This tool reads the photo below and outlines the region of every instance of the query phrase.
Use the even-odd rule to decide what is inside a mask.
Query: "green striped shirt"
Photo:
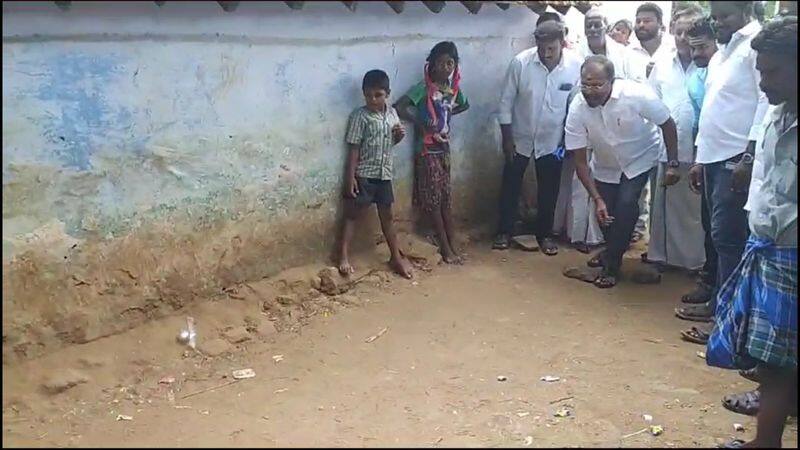
[[[364,106],[355,109],[350,115],[345,139],[347,143],[359,146],[359,158],[356,173],[357,177],[392,180],[393,156],[390,151],[394,144],[391,128],[401,122],[394,108],[387,104],[384,113],[372,112]]]

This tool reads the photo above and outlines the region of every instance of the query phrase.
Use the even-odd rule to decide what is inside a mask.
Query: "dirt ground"
[[[342,289],[313,276],[321,267],[301,268],[233,290],[226,295],[122,334],[62,350],[56,354],[3,369],[3,446],[179,447],[276,446],[470,446],[559,447],[596,446],[651,447],[708,447],[733,437],[748,439],[754,435],[755,419],[730,413],[719,404],[723,394],[751,389],[755,385],[732,372],[709,368],[696,353],[705,348],[680,341],[678,331],[692,324],[675,318],[672,310],[693,281],[685,274],[666,273],[660,285],[623,284],[607,291],[561,276],[563,266],[581,264],[588,256],[564,248],[557,258],[519,251],[495,252],[484,243],[468,247],[469,262],[462,267],[437,265],[430,274],[419,269],[413,283],[381,271],[368,273],[344,295],[334,295]],[[191,352],[175,340],[188,314],[196,319],[201,353]],[[660,436],[636,432],[646,428],[645,413],[664,429]],[[789,423],[783,445],[797,447],[797,424]],[[255,378],[232,381],[231,370],[254,368]],[[355,261],[363,267],[379,267],[380,253]],[[561,378],[553,383],[540,380],[547,375]],[[744,425],[744,432],[734,431],[734,422]],[[554,416],[561,409],[570,411],[567,417]]]

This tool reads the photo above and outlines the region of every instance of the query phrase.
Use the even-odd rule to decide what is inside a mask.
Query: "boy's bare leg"
[[[456,263],[460,264],[463,263],[463,258],[457,253],[455,235],[451,213],[449,206],[441,206],[441,215],[447,240],[452,254]]]
[[[349,249],[356,223],[363,215],[367,207],[358,207],[350,200],[346,200],[344,206],[344,217],[340,247],[339,271],[342,276],[348,276],[356,271],[349,261]]]
[[[382,230],[387,242],[391,255],[389,263],[394,270],[403,277],[410,279],[413,275],[412,268],[410,262],[404,258],[400,252],[393,223],[393,215],[391,205],[378,205],[378,213]]]
[[[459,262],[457,256],[451,247],[444,222],[443,216],[441,208],[437,208],[430,212],[430,216],[434,225],[435,230],[439,244],[440,250],[444,261],[449,264],[454,264]]]
[[[742,445],[747,448],[781,448],[782,438],[785,422],[790,413],[795,409],[797,398],[797,370],[763,370],[759,369],[759,374],[764,377],[759,388],[760,394],[760,405],[757,417],[757,425],[756,436],[754,440]]]

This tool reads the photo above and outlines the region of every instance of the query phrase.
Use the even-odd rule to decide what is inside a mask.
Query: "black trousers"
[[[705,263],[703,267],[702,281],[713,288],[716,284],[717,274],[717,254],[713,242],[711,234],[711,219],[706,191],[703,188],[701,195],[701,219],[702,225],[705,235],[704,243],[705,251]]]
[[[601,226],[607,246],[601,257],[606,275],[618,276],[624,253],[629,248],[630,238],[636,225],[639,215],[639,199],[645,185],[649,180],[651,169],[629,180],[623,173],[618,184],[595,181],[597,188],[607,207],[609,213],[614,219],[610,226]]]
[[[539,240],[550,236],[552,232],[555,209],[558,197],[560,184],[562,163],[553,153],[534,160],[537,180],[537,215],[535,227],[535,234]],[[504,165],[500,202],[500,219],[497,233],[511,234],[517,217],[520,193],[525,172],[530,162],[530,158],[516,153],[512,162]]]

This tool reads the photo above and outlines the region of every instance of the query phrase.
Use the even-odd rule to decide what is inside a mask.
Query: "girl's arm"
[[[417,115],[415,109],[408,96],[404,95],[393,105],[396,110],[400,119],[414,124],[418,131],[424,130],[425,126],[421,121]]]

